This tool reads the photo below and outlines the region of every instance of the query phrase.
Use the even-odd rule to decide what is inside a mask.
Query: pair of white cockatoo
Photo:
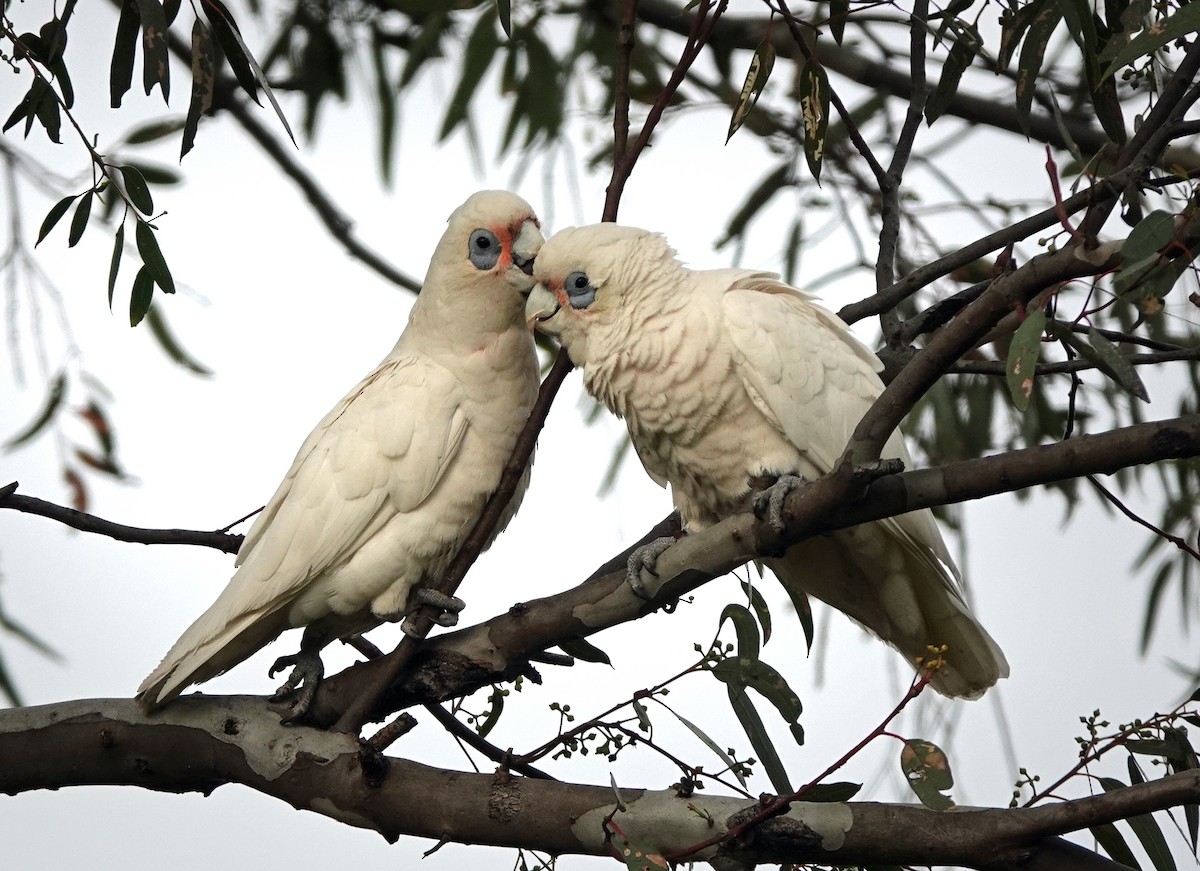
[[[446,569],[495,488],[538,392],[538,365],[530,325],[559,336],[592,394],[625,420],[637,452],[650,476],[670,489],[687,531],[698,531],[745,507],[752,481],[765,475],[814,479],[834,467],[858,421],[882,391],[878,359],[832,314],[769,274],[736,269],[690,271],[660,235],[611,224],[566,229],[544,242],[531,206],[509,192],[487,191],[472,195],[450,218],[405,329],[392,352],[325,417],[301,447],[286,477],[245,538],[237,557],[238,570],[215,603],[188,629],[138,691],[148,709],[244,660],[289,627],[306,626],[301,654],[277,662],[297,665],[285,689],[305,678],[306,701],[321,670],[316,653],[326,643],[402,617],[419,601],[451,605],[421,589]],[[780,579],[840,609],[912,660],[946,644],[945,663],[931,683],[946,696],[976,697],[1009,671],[999,647],[968,611],[956,587],[957,572],[930,512],[918,511],[805,541],[766,563]],[[899,434],[889,441],[883,457],[909,458]],[[526,485],[523,479],[507,511],[515,513]]]

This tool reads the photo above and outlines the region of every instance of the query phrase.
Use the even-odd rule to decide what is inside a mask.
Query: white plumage
[[[237,571],[213,605],[193,623],[139,688],[139,700],[149,709],[244,660],[289,627],[307,626],[321,644],[404,616],[411,591],[445,570],[495,487],[538,392],[538,361],[524,317],[524,297],[533,283],[528,271],[543,240],[531,206],[511,193],[485,190],[472,196],[451,216],[402,335],[385,359],[327,414],[304,442],[284,480],[250,529],[237,555]],[[528,473],[509,506],[509,518],[519,505]]]
[[[538,256],[528,313],[559,338],[583,373],[586,389],[626,421],[636,452],[652,478],[670,489],[687,531],[698,531],[745,507],[751,479],[764,475],[795,474],[811,480],[829,471],[845,449],[855,427],[882,390],[879,361],[836,316],[771,274],[737,269],[694,271],[684,267],[661,236],[632,228],[605,224],[564,230],[549,239]],[[791,548],[784,557],[765,561],[778,577],[846,613],[912,660],[928,654],[928,645],[947,645],[946,666],[935,675],[932,686],[948,696],[976,697],[1009,671],[1001,650],[966,608],[957,587],[958,574],[930,511],[922,510],[810,539]],[[883,457],[911,462],[901,434],[889,439]]]

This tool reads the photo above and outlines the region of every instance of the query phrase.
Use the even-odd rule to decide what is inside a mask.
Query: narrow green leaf
[[[1019,7],[1014,11],[1010,8],[1003,11],[1000,16],[1001,36],[997,62],[1000,70],[1006,70],[1011,63],[1012,58],[1035,17],[1041,13],[1051,0],[1034,0],[1034,2]]]
[[[191,70],[192,80],[188,111],[184,122],[180,156],[181,160],[192,149],[197,131],[200,117],[211,109],[215,86],[215,66],[214,47],[210,30],[198,16],[194,21],[191,36]]]
[[[380,175],[386,185],[390,186],[393,180],[393,162],[395,147],[395,135],[397,118],[396,107],[397,96],[390,79],[384,55],[385,43],[382,38],[382,31],[376,26],[372,26],[371,50],[372,72],[374,80],[376,101],[379,119],[379,155]]]
[[[140,18],[136,0],[125,0],[121,8],[110,66],[110,103],[112,108],[119,108],[124,95],[131,86],[140,26]]]
[[[438,136],[439,141],[443,141],[462,123],[467,119],[471,101],[479,89],[479,85],[494,59],[501,42],[496,34],[492,9],[485,7],[478,17],[467,40],[464,52],[461,76],[447,107]]]
[[[125,165],[127,166],[114,166],[115,170],[120,173],[125,191],[133,205],[141,212],[149,217],[153,212],[153,199],[145,180],[136,167]]]
[[[146,315],[146,322],[159,345],[172,361],[199,376],[210,376],[213,372],[197,360],[183,348],[171,330],[158,306],[151,306]]]
[[[1121,245],[1122,260],[1133,262],[1156,256],[1170,243],[1175,233],[1175,215],[1163,210],[1154,210],[1141,219]]]
[[[1104,78],[1111,76],[1119,69],[1143,56],[1151,54],[1174,40],[1185,37],[1200,29],[1200,6],[1190,3],[1183,6],[1170,15],[1148,26],[1118,51],[1112,61],[1102,74]]]
[[[831,34],[838,45],[842,44],[846,22],[849,12],[849,0],[830,0],[829,7],[829,17],[828,22]]]
[[[1126,355],[1122,354],[1114,343],[1094,328],[1088,330],[1088,337],[1095,354],[1094,360],[1100,369],[1111,377],[1126,390],[1146,403],[1150,401],[1147,391],[1135,368]]]
[[[804,148],[807,164],[815,180],[819,182],[824,153],[829,120],[829,83],[824,68],[814,59],[809,59],[801,70],[800,79],[800,88],[802,115],[805,134]]]
[[[114,243],[108,276],[108,302],[111,313],[116,281],[123,252],[124,238],[124,224],[120,224],[114,236]]]
[[[606,664],[611,666],[611,659],[604,651],[592,644],[584,638],[580,637],[559,642],[557,646],[566,653],[581,661]]]
[[[94,190],[89,190],[81,197],[73,215],[68,238],[68,248],[73,247],[79,242],[87,227],[94,194]]]
[[[12,679],[4,659],[0,656],[0,694],[8,699],[10,705],[17,707],[23,706],[24,700],[16,688],[15,684]]]
[[[694,723],[663,704],[663,707],[672,714],[711,750],[725,765],[727,770],[732,772],[744,789],[747,785],[746,781],[741,772],[740,768],[734,761],[719,745]]]
[[[30,92],[33,103],[33,114],[27,117],[26,132],[27,137],[34,116],[40,122],[48,137],[52,142],[61,143],[61,117],[59,105],[52,87],[44,79],[38,78],[34,82]]]
[[[249,78],[262,88],[293,145],[297,144],[290,126],[276,98],[256,60],[243,41],[238,28],[231,14],[219,0],[201,0],[206,14],[228,59],[239,58],[244,69],[249,71]],[[235,74],[244,89],[258,103],[257,92],[253,85],[248,89],[244,80],[245,72],[238,74],[238,69],[235,65]]]
[[[650,732],[652,725],[645,705],[639,698],[635,697],[631,701],[631,705],[639,722],[639,726],[643,731]]]
[[[136,226],[135,234],[136,244],[145,266],[149,271],[157,285],[166,293],[170,294],[176,292],[171,273],[159,246],[152,227],[147,223],[139,221]]]
[[[511,0],[497,0],[497,11],[500,24],[506,36],[511,38],[512,34],[511,13]]]
[[[489,698],[489,711],[482,723],[477,723],[476,730],[480,737],[487,737],[499,720],[504,707],[505,692],[500,686],[494,686]],[[153,313],[153,307],[150,312]]]
[[[736,604],[729,604],[723,609],[719,623],[720,628],[728,619],[733,623],[738,641],[737,650],[740,657],[754,660],[758,660],[760,643],[758,626],[751,612],[743,606]]]
[[[1029,134],[1029,118],[1032,101],[1048,43],[1062,18],[1062,11],[1056,4],[1042,8],[1034,18],[1030,25],[1021,50],[1016,79],[1016,107],[1019,125],[1027,137]]]
[[[69,209],[76,196],[72,195],[63,198],[55,204],[43,219],[35,245],[35,248],[48,235]]]
[[[1108,856],[1115,862],[1133,869],[1140,871],[1140,866],[1121,833],[1112,823],[1106,823],[1089,828],[1090,832]]]
[[[155,185],[170,186],[179,184],[183,178],[182,173],[171,167],[157,164],[139,161],[130,163],[126,165],[135,168],[141,175],[145,182],[149,185]]]
[[[42,431],[54,416],[61,405],[65,394],[66,378],[66,372],[59,372],[50,383],[46,397],[38,414],[31,423],[3,444],[4,450],[10,450],[30,441]]]
[[[804,789],[802,797],[805,802],[845,802],[853,798],[862,789],[862,784],[847,782],[835,782],[833,783],[818,783]]]
[[[731,705],[751,744],[757,758],[763,766],[776,792],[785,795],[794,792],[784,767],[749,696],[745,691],[733,686],[726,686]]]
[[[157,84],[160,88],[165,102],[169,100],[170,82],[170,65],[167,44],[167,34],[168,28],[165,12],[159,0],[136,0],[141,24],[143,57],[143,84],[146,96],[150,94]]]
[[[946,58],[935,90],[926,103],[924,112],[927,124],[932,124],[948,108],[957,92],[963,74],[982,48],[983,43],[976,29],[972,26],[963,30],[957,37]]]
[[[1158,823],[1150,813],[1131,817],[1126,820],[1141,844],[1156,871],[1176,871],[1176,865]],[[1126,788],[1125,784],[1116,779],[1107,777],[1097,777],[1098,781],[1106,793]]]
[[[781,674],[765,662],[741,656],[727,657],[712,668],[713,674],[728,685],[740,688],[748,687],[753,689],[773,704],[787,723],[794,723],[799,719],[802,709],[800,699],[790,687]]]
[[[1011,399],[1015,407],[1022,412],[1026,411],[1033,391],[1036,365],[1040,357],[1043,337],[1047,319],[1045,309],[1039,308],[1028,312],[1026,318],[1014,333],[1009,349],[1006,365],[1006,378]]]
[[[774,45],[769,35],[759,43],[752,57],[741,91],[735,104],[727,134],[726,144],[742,125],[751,110],[756,103],[770,76],[775,58]]]
[[[27,120],[32,110],[29,93],[27,92],[8,117],[2,127],[0,127],[0,132],[6,132],[11,128],[20,123]]]
[[[50,645],[21,624],[16,622],[4,612],[0,610],[0,628],[13,635],[42,655],[54,661],[63,662],[65,657]]]
[[[741,585],[750,600],[751,605],[762,631],[762,643],[765,647],[771,636],[772,626],[771,616],[768,605],[765,599],[753,585],[745,581],[740,581]]]
[[[124,140],[127,144],[143,144],[157,141],[168,137],[181,130],[185,124],[185,119],[178,116],[154,120],[137,125],[125,135]]]
[[[954,808],[954,801],[944,792],[953,786],[953,778],[948,760],[945,754],[936,744],[920,739],[905,739],[901,754],[901,768],[910,787],[924,805],[934,810],[943,811]]]
[[[136,327],[145,316],[153,300],[153,291],[155,284],[153,276],[147,267],[143,265],[136,275],[133,283],[130,304],[130,327]]]

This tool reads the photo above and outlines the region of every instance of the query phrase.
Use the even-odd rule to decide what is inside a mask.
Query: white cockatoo
[[[769,273],[735,269],[692,271],[681,264],[662,235],[608,223],[563,230],[546,242],[538,256],[527,313],[544,331],[557,335],[582,373],[586,389],[626,422],[637,453],[651,478],[670,489],[686,531],[699,531],[746,507],[752,479],[768,476],[814,479],[831,470],[846,448],[854,428],[883,389],[879,360],[836,316]],[[929,647],[946,645],[945,664],[933,677],[932,686],[948,696],[977,697],[1009,671],[1001,650],[968,610],[957,588],[958,573],[930,511],[922,510],[813,538],[791,547],[783,557],[764,560],[784,584],[811,594],[853,618],[913,661],[930,655]],[[910,461],[902,436],[895,433],[882,456]]]
[[[532,263],[543,241],[533,209],[517,195],[501,191],[482,191],[471,196],[449,219],[405,328],[392,351],[325,416],[305,441],[281,484],[247,534],[236,557],[237,570],[217,600],[185,632],[139,688],[138,699],[148,710],[241,662],[290,627],[307,626],[300,655],[279,660],[299,666],[280,693],[306,679],[300,707],[306,707],[320,674],[319,650],[326,643],[403,617],[411,607],[410,594],[445,571],[496,486],[539,390],[539,367],[531,332],[524,318],[525,296],[533,285]],[[516,511],[529,477],[527,471],[499,527]]]

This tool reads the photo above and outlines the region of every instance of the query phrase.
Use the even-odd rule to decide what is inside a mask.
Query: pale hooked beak
[[[525,311],[527,327],[536,328],[547,334],[556,335],[559,331],[547,322],[559,312],[560,304],[553,294],[542,283],[534,285],[527,298]]]
[[[527,275],[532,275],[534,260],[537,254],[545,240],[535,223],[531,219],[523,222],[519,232],[512,242],[512,262]]]

